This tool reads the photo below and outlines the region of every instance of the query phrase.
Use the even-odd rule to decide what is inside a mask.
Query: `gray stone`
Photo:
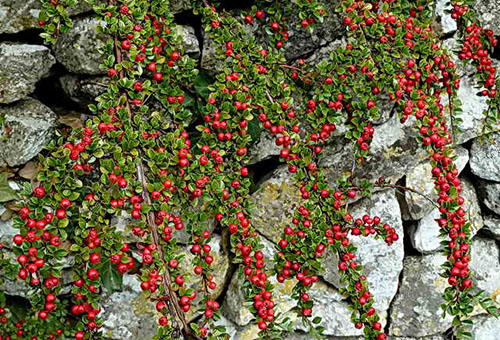
[[[434,187],[434,183],[431,172],[432,166],[428,160],[427,160],[409,171],[406,175],[406,187],[416,190],[425,196],[424,196],[408,191],[404,193],[410,219],[415,220],[419,220],[431,212],[434,206],[427,198],[431,198],[432,202],[436,202],[438,197]],[[463,170],[469,159],[468,150],[458,145],[455,149],[455,154],[457,157],[455,164],[459,172]]]
[[[389,246],[381,239],[376,239],[373,237],[351,236],[351,241],[357,248],[357,260],[363,267],[363,272],[366,276],[367,280],[370,285],[370,291],[374,297],[374,306],[378,312],[384,313],[388,310],[390,303],[398,290],[399,280],[399,275],[403,268],[404,247],[403,242],[403,227],[398,202],[395,196],[394,190],[384,190],[373,195],[371,199],[364,199],[353,206],[351,215],[355,218],[362,217],[365,213],[373,217],[378,215],[381,219],[382,223],[386,223],[395,228],[400,237],[398,241]],[[329,253],[323,262],[325,269],[324,279],[337,287],[341,287],[340,280],[340,275],[338,272],[338,256]]]
[[[472,173],[481,178],[493,181],[500,182],[500,162],[498,161],[500,158],[500,133],[493,133],[489,139],[484,140],[476,139],[473,143],[471,149],[471,155],[470,164]]]
[[[500,292],[500,252],[495,240],[483,238],[483,237],[476,236],[473,240],[471,247],[471,258],[470,267],[473,272],[474,283],[477,288],[485,291],[486,295],[494,297],[498,296]]]
[[[67,74],[58,79],[63,90],[70,99],[81,106],[86,107],[90,104],[94,103],[94,99],[106,91],[105,85],[108,83],[108,78],[99,76],[93,77],[89,77]]]
[[[381,176],[385,177],[386,181],[393,183],[403,177],[407,171],[426,159],[427,159],[427,152],[421,148],[415,138],[416,135],[411,116],[406,124],[401,124],[395,114],[385,123],[375,127],[375,131],[371,147],[368,155],[361,166],[356,166],[354,169],[355,178],[371,180],[376,180]],[[344,141],[338,141],[324,148],[324,154],[319,162],[319,166],[326,168],[324,172],[331,185],[335,186],[337,178],[343,174],[347,173],[351,173],[354,163],[353,145]]]
[[[481,181],[478,189],[480,199],[485,205],[487,207],[496,214],[500,214],[500,183],[485,181]]]
[[[413,225],[410,229],[410,238],[414,248],[423,253],[427,253],[436,251],[442,247],[440,243],[442,239],[439,236],[440,229],[435,220],[441,217],[437,208],[434,208],[430,213],[422,218],[418,223]],[[463,190],[462,195],[465,199],[463,207],[467,214],[466,216],[471,224],[472,235],[476,234],[478,230],[482,228],[484,224],[475,190],[470,181],[464,178],[462,181]]]
[[[489,236],[495,239],[500,241],[500,217],[496,216],[488,215],[487,216],[483,216],[484,220],[484,226],[482,230],[483,231]]]
[[[295,59],[312,52],[316,49],[329,43],[344,34],[345,30],[341,22],[341,17],[335,10],[341,1],[335,0],[321,0],[319,1],[323,6],[327,15],[324,19],[323,23],[316,26],[312,34],[307,31],[309,30],[300,27],[300,20],[297,15],[298,11],[294,10],[291,16],[289,24],[289,40],[285,43],[286,52],[285,54],[288,59]]]
[[[190,26],[181,26],[177,26],[178,30],[178,34],[182,37],[182,43],[186,53],[190,56],[195,59],[199,59],[201,55],[200,47],[199,42],[195,34],[194,28]]]
[[[39,0],[27,0],[23,1],[15,0],[0,0],[0,33],[16,33],[25,30],[35,28],[40,28],[37,22],[40,11],[41,3]],[[79,1],[78,5],[72,6],[68,9],[68,14],[72,16],[86,12],[91,10],[91,6],[84,1]]]
[[[97,27],[104,22],[91,18],[79,18],[74,21],[74,25],[69,31],[62,35],[54,46],[54,52],[57,60],[67,68],[71,73],[93,75],[100,74],[104,74],[106,70],[101,70],[99,66],[103,60],[103,56],[99,50],[104,46],[108,36],[97,32]]]
[[[141,338],[148,339],[157,334],[157,314],[154,305],[142,292],[140,288],[140,282],[135,276],[129,275],[124,275],[123,279],[124,287],[123,291],[109,293],[105,293],[101,301],[102,317],[104,321],[103,329],[103,333],[106,338],[115,340],[129,340]]]
[[[293,212],[301,204],[301,198],[297,187],[293,178],[293,174],[289,173],[286,166],[281,166],[272,173],[268,179],[259,184],[258,188],[252,195],[250,199],[254,206],[251,212],[252,219],[252,223],[256,229],[269,239],[276,242],[278,241],[284,227],[291,222]]]
[[[446,0],[437,0],[435,4],[435,12],[437,16],[439,16],[441,26],[442,30],[442,33],[447,34],[457,30],[457,25],[455,20],[451,18],[450,14],[449,13],[445,13],[445,10],[449,10],[452,8],[451,5],[446,4],[450,1]]]
[[[55,59],[51,54],[48,48],[40,45],[18,44],[14,44],[0,43],[0,103],[11,103],[23,98],[32,93],[35,89],[35,83],[49,74],[50,67],[55,63]]]
[[[498,34],[500,27],[500,1],[496,0],[482,0],[480,1],[476,1],[474,8],[475,9],[479,19],[484,28],[495,30],[495,34]]]
[[[4,115],[5,119],[4,132],[0,131],[0,136],[5,133],[7,127],[9,132],[6,140],[0,142],[0,166],[17,166],[25,163],[31,159],[39,153],[45,144],[49,141],[53,128],[56,124],[56,116],[49,108],[36,100],[30,98],[18,102],[12,106],[0,106],[0,115]]]
[[[473,319],[474,323],[471,330],[472,336],[471,340],[490,340],[497,339],[500,332],[500,324],[499,319],[491,316],[479,316]]]
[[[271,134],[267,130],[263,130],[258,141],[253,144],[249,149],[249,164],[254,164],[264,160],[270,159],[274,156],[279,156],[281,148],[275,144],[275,140]]]
[[[483,131],[484,119],[484,112],[488,107],[486,97],[477,96],[478,89],[475,86],[474,80],[469,76],[465,76],[461,78],[461,83],[458,92],[458,98],[461,102],[462,113],[458,116],[462,121],[454,124],[459,128],[461,132],[455,136],[455,140],[456,144],[462,144],[481,135]],[[443,104],[445,107],[445,113],[449,118],[448,101],[447,95],[443,99]]]
[[[390,317],[392,321],[390,325],[389,334],[393,336],[421,337],[445,332],[451,325],[451,318],[448,316],[442,319],[442,311],[440,305],[443,303],[442,294],[447,285],[447,280],[439,275],[442,271],[441,266],[445,261],[445,257],[438,253],[424,256],[407,256],[404,260],[403,279],[398,293],[392,303]]]

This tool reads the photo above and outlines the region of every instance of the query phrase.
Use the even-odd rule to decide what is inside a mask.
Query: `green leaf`
[[[0,203],[2,203],[14,200],[18,198],[18,195],[16,191],[9,186],[7,178],[8,174],[7,172],[4,172],[0,173]]]
[[[102,284],[109,292],[115,291],[119,291],[123,290],[123,276],[115,267],[110,261],[104,261],[101,271]]]

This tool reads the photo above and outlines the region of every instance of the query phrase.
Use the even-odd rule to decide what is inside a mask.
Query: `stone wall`
[[[0,136],[0,167],[8,166],[16,174],[9,183],[16,190],[21,182],[33,178],[36,156],[58,128],[75,127],[88,117],[87,105],[103,90],[107,80],[99,66],[101,58],[97,50],[106,38],[94,31],[99,22],[92,17],[87,6],[80,6],[71,12],[75,17],[75,26],[52,47],[43,46],[36,25],[38,0],[0,0],[0,117],[5,121]],[[364,212],[380,216],[395,228],[402,237],[390,247],[369,238],[353,239],[360,249],[359,260],[363,264],[386,329],[394,339],[418,339],[437,340],[450,339],[450,318],[441,319],[441,295],[447,281],[440,277],[440,265],[444,260],[439,251],[438,227],[434,220],[438,215],[436,208],[425,198],[408,192],[397,192],[392,189],[377,192],[371,200],[358,201],[353,205],[354,217]],[[469,70],[463,69],[464,80],[459,95],[463,105],[462,134],[458,136],[456,150],[470,219],[474,230],[472,264],[477,286],[496,299],[500,294],[500,133],[493,135],[493,144],[480,143],[481,122],[485,101],[476,97]],[[365,167],[356,171],[359,177],[374,179],[382,176],[393,183],[402,184],[435,197],[430,171],[423,152],[415,152],[416,144],[410,123],[401,125],[395,115],[395,108],[388,104],[382,117],[376,124],[373,145]],[[300,203],[296,188],[288,172],[278,162],[278,151],[268,134],[264,134],[251,150],[252,166],[259,181],[251,197],[255,207],[252,218],[261,235],[266,255],[272,256],[282,223],[290,218],[289,212]],[[155,331],[154,309],[141,294],[138,281],[133,276],[125,276],[123,291],[104,293],[103,300],[106,335],[111,339],[149,339]],[[225,238],[217,235],[212,242],[212,247],[217,253],[216,280],[221,288],[217,293],[222,304],[224,317],[220,322],[228,327],[233,339],[249,340],[255,338],[257,332],[240,291]],[[340,285],[335,256],[329,255],[325,261],[326,271],[311,293],[316,305],[315,314],[322,316],[326,334],[329,339],[362,339],[361,332],[352,326],[346,300],[337,292]],[[304,58],[313,64],[326,57],[342,38],[338,18],[333,14],[322,27],[311,36],[291,30],[289,59]],[[203,36],[198,19],[185,12],[187,1],[177,1],[175,7],[186,50],[191,56],[200,60],[201,68],[210,71],[216,69],[218,64],[212,42]],[[344,140],[337,138],[327,149],[321,163],[332,180],[352,166],[352,150]],[[474,328],[474,340],[492,340],[500,338],[500,321],[489,317],[478,311]],[[500,32],[500,0],[480,0],[477,6],[483,24]],[[454,21],[441,17],[446,1],[439,0],[436,9],[436,20],[440,26],[446,46],[452,48],[456,46]],[[9,204],[0,205],[0,241],[9,244],[15,231],[12,226]],[[278,310],[292,317],[291,283],[278,285]],[[11,296],[24,297],[28,292],[13,282],[7,282],[1,289]],[[297,322],[298,332],[288,335],[287,339],[311,339],[300,331],[302,325]],[[323,0],[328,9],[335,7],[337,1]],[[114,221],[118,226],[126,224],[126,218]]]

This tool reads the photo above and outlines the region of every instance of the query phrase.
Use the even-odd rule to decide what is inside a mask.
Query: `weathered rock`
[[[434,208],[429,214],[425,216],[416,224],[410,228],[410,237],[413,247],[423,253],[427,253],[435,251],[443,247],[440,245],[441,239],[439,236],[439,227],[435,220],[441,217],[437,208]],[[463,207],[467,213],[467,217],[471,224],[472,235],[475,235],[480,228],[484,225],[479,204],[474,187],[472,185],[465,177],[462,181],[463,190],[462,195],[465,199]]]
[[[397,340],[446,340],[447,338],[442,335],[435,335],[433,336],[416,338],[412,337],[390,337],[390,339]],[[301,332],[295,332],[287,335],[285,337],[286,340],[311,340],[311,336],[309,334]],[[338,337],[332,336],[330,337],[325,337],[325,340],[365,340],[365,336],[355,337]]]
[[[487,109],[486,98],[475,95],[479,91],[474,88],[469,78],[465,77],[461,81],[461,85],[458,91],[458,97],[463,105],[461,107],[463,112],[458,116],[463,120],[455,125],[462,131],[455,136],[457,144],[462,144],[481,135],[482,133],[484,122],[484,117],[483,112]],[[442,102],[446,105],[446,100]],[[444,112],[448,112],[446,108]]]
[[[419,145],[415,139],[415,132],[411,118],[406,124],[401,124],[395,114],[385,123],[375,127],[375,132],[369,154],[363,162],[363,166],[357,166],[354,170],[355,178],[364,178],[370,180],[376,180],[382,175],[387,181],[392,183],[403,177],[406,172],[417,164],[426,159],[426,153]],[[325,147],[324,156],[319,160],[319,165],[325,168],[325,176],[329,179],[330,184],[334,185],[338,177],[347,172],[351,172],[354,162],[354,156],[352,144],[346,144],[344,140]]]
[[[473,319],[473,325],[471,330],[472,336],[471,340],[488,340],[497,339],[500,332],[500,324],[499,319],[491,316],[478,316]]]
[[[104,34],[97,32],[97,27],[104,22],[91,18],[79,18],[74,21],[74,25],[69,31],[62,35],[54,46],[54,52],[57,60],[67,68],[71,73],[93,75],[106,73],[99,66],[103,60],[103,56],[99,51],[105,44],[108,37]]]
[[[489,209],[497,214],[500,214],[500,183],[485,181],[481,181],[478,190],[479,196],[481,200]]]
[[[38,101],[30,98],[18,102],[12,106],[0,106],[0,115],[4,115],[5,119],[4,132],[0,131],[0,137],[5,131],[9,131],[7,140],[0,141],[0,166],[8,165],[13,166],[24,164],[39,153],[44,145],[49,141],[53,128],[56,123],[56,116],[50,109]]]
[[[13,228],[13,223],[12,219],[3,220],[0,218],[0,243],[3,243],[5,247],[10,248],[11,243],[12,245],[12,240],[13,236],[17,234],[18,232],[19,231]],[[2,205],[0,205],[0,217],[6,212],[6,208]]]
[[[355,328],[350,320],[351,312],[347,310],[347,304],[337,290],[321,282],[317,282],[310,291],[310,295],[314,303],[313,315],[322,317],[322,321],[321,325],[325,327],[325,335],[350,336],[360,335],[361,331]],[[236,273],[229,286],[228,291],[223,304],[223,314],[230,320],[239,326],[244,326],[249,324],[252,318],[237,279]],[[283,313],[282,318],[288,317],[295,323],[294,326],[299,329],[304,329],[301,321],[297,319],[296,313],[290,311],[295,305],[295,301],[291,298],[292,290],[294,284],[291,280],[284,283],[276,285],[274,293],[276,305],[275,309],[277,313]],[[271,282],[275,284],[275,279],[271,277]],[[244,337],[243,339],[252,339]]]
[[[276,145],[273,136],[267,131],[262,131],[261,135],[259,140],[252,145],[249,150],[249,164],[254,164],[259,162],[265,160],[269,159],[274,156],[278,156],[280,153],[280,147]]]
[[[260,184],[258,190],[253,193],[250,199],[254,206],[251,215],[253,224],[256,229],[268,238],[274,241],[278,241],[283,228],[287,223],[291,223],[291,219],[294,211],[300,204],[301,199],[298,188],[295,184],[292,173],[289,173],[286,166],[281,166],[273,172],[269,178]]]
[[[500,293],[500,252],[495,240],[485,238],[477,236],[473,240],[471,247],[471,260],[470,267],[474,274],[475,286],[479,289],[484,290],[487,295],[494,296],[498,296]]]
[[[190,26],[178,26],[178,34],[182,37],[183,41],[182,43],[186,53],[190,56],[195,59],[199,59],[201,54],[199,42],[195,34],[194,28]]]
[[[390,335],[397,336],[421,337],[441,333],[447,330],[451,325],[451,318],[447,315],[443,320],[440,305],[443,301],[442,294],[447,284],[446,279],[439,276],[442,270],[440,266],[445,261],[445,257],[438,253],[424,256],[407,256],[404,260],[403,279],[399,291],[394,300],[391,307],[391,322],[389,331]]]
[[[496,216],[488,215],[487,216],[483,216],[484,222],[484,226],[482,230],[489,236],[497,240],[500,240],[500,217]]]
[[[124,275],[123,279],[124,285],[124,290],[119,292],[106,293],[101,300],[102,315],[104,322],[104,328],[103,333],[106,338],[115,340],[129,340],[141,338],[150,339],[157,331],[157,318],[154,305],[142,292],[140,288],[140,281],[134,276],[128,275]]]
[[[482,0],[480,1],[476,1],[474,8],[476,12],[481,23],[485,28],[494,30],[497,33],[500,29],[500,2],[497,0]]]
[[[479,139],[474,140],[471,149],[471,155],[470,164],[472,173],[481,178],[493,181],[500,182],[500,162],[498,161],[500,158],[500,133],[491,134],[491,138],[483,141]]]
[[[450,14],[449,13],[445,13],[445,10],[449,10],[452,8],[450,4],[447,6],[448,1],[446,0],[437,0],[435,3],[435,12],[438,17],[439,15],[439,20],[441,25],[442,31],[442,33],[447,34],[457,30],[457,25],[455,20],[451,18]]]
[[[316,49],[333,41],[345,32],[339,14],[334,11],[339,5],[340,1],[336,0],[321,0],[318,2],[322,4],[327,14],[323,23],[316,26],[312,34],[308,33],[308,31],[300,27],[300,21],[303,19],[299,19],[297,15],[298,11],[294,11],[291,16],[289,26],[289,39],[285,45],[286,47],[286,57],[289,59],[294,59],[312,52]]]
[[[407,204],[409,216],[412,220],[417,220],[422,218],[431,212],[434,206],[427,198],[430,198],[433,202],[437,202],[437,194],[434,188],[434,183],[431,172],[432,166],[428,160],[414,167],[406,176],[406,186],[419,192],[425,195],[425,197],[423,196],[409,191],[405,191],[405,199]],[[460,173],[466,165],[469,159],[468,150],[458,145],[455,150],[455,154],[457,157],[455,164]]]
[[[14,44],[0,43],[0,103],[10,103],[23,98],[32,93],[35,89],[35,83],[49,74],[50,67],[55,63],[55,59],[51,54],[48,48],[40,45],[18,44]]]
[[[58,79],[63,90],[70,99],[83,107],[85,107],[94,102],[95,97],[101,95],[106,89],[105,85],[108,83],[108,78],[99,76],[93,77],[89,77],[67,74]]]
[[[41,2],[38,0],[28,0],[24,1],[12,0],[0,0],[0,33],[16,33],[28,29],[35,28],[39,28],[37,21],[41,6]],[[91,6],[84,1],[80,1],[77,5],[71,6],[68,10],[68,14],[72,16],[86,12],[91,10]]]
[[[381,239],[377,240],[373,237],[351,236],[352,243],[358,248],[357,256],[357,260],[363,267],[363,273],[367,276],[367,280],[370,285],[370,290],[374,297],[375,303],[374,305],[378,312],[384,313],[388,309],[390,304],[398,289],[400,272],[403,268],[404,247],[403,242],[403,227],[398,202],[395,196],[394,190],[384,190],[373,195],[371,199],[365,199],[355,204],[351,213],[354,218],[361,217],[365,214],[372,216],[379,216],[383,222],[388,224],[395,228],[400,237],[400,239],[389,246]],[[325,268],[324,279],[337,287],[341,286],[338,270],[338,256],[328,253],[323,263]]]

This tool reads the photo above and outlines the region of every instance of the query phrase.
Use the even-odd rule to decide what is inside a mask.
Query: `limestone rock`
[[[497,214],[500,214],[500,183],[485,181],[480,181],[479,190],[478,189],[480,199],[489,209]]]
[[[364,178],[370,180],[376,180],[382,175],[387,181],[392,183],[403,177],[406,172],[413,167],[427,158],[427,154],[419,145],[415,138],[415,132],[411,118],[404,124],[400,123],[396,114],[385,123],[375,127],[375,131],[371,147],[368,156],[363,162],[363,166],[357,166],[354,170],[355,178]],[[336,182],[336,180],[342,173],[351,172],[354,162],[353,148],[351,144],[347,144],[343,141],[334,143],[324,148],[324,154],[319,162],[319,166],[325,167],[325,175],[333,186]]]
[[[37,21],[41,6],[41,2],[38,0],[27,0],[23,1],[15,0],[0,0],[0,33],[16,33],[25,30],[35,28],[39,28]],[[68,9],[68,14],[71,16],[83,13],[91,10],[91,6],[81,0],[77,5],[73,6]]]
[[[500,217],[491,215],[487,216],[484,216],[484,224],[483,231],[489,236],[495,239],[500,241]]]
[[[445,13],[445,10],[449,10],[452,8],[451,5],[447,5],[448,1],[446,0],[437,0],[435,4],[435,12],[438,17],[439,15],[442,32],[442,33],[447,34],[457,30],[457,25],[455,20],[451,18],[450,14],[449,13]]]
[[[474,80],[469,76],[465,76],[461,78],[461,83],[458,92],[458,98],[461,102],[462,113],[458,116],[463,120],[455,125],[462,131],[455,136],[456,142],[458,144],[462,144],[481,135],[483,130],[484,116],[483,112],[487,109],[487,98],[483,97],[477,96],[478,89],[475,86]],[[445,113],[449,118],[447,96],[444,96],[443,100],[443,104],[445,107]]]
[[[411,169],[406,175],[406,186],[416,190],[423,194],[434,202],[437,200],[437,194],[434,188],[434,183],[431,172],[432,166],[428,160]],[[432,211],[434,205],[421,195],[407,191],[404,193],[409,215],[412,220],[419,220]],[[460,173],[466,165],[469,159],[469,155],[467,150],[460,146],[456,146],[455,153],[457,157],[455,164]]]
[[[89,77],[67,74],[58,79],[63,90],[70,99],[81,106],[85,107],[94,102],[95,97],[101,95],[106,89],[105,85],[108,83],[108,78],[99,76]]]
[[[154,305],[142,292],[140,288],[140,282],[135,276],[129,275],[124,275],[123,279],[124,287],[123,291],[109,293],[105,293],[101,301],[102,315],[104,322],[103,329],[103,333],[106,338],[116,340],[129,340],[141,338],[150,339],[157,331],[157,317]]]
[[[261,133],[260,139],[252,145],[249,149],[249,164],[254,164],[259,162],[265,160],[269,159],[274,156],[279,156],[280,152],[280,147],[276,145],[273,136],[266,130]]]
[[[429,214],[425,216],[415,225],[414,224],[410,230],[410,238],[414,248],[423,253],[427,253],[435,251],[441,248],[440,244],[441,240],[439,236],[439,227],[435,220],[441,217],[437,208],[434,208]],[[465,202],[463,207],[471,224],[472,230],[472,234],[475,235],[479,229],[483,227],[483,220],[481,214],[480,208],[474,187],[472,185],[467,179],[462,179],[463,190],[462,195],[465,199]]]
[[[194,28],[190,26],[178,26],[178,34],[182,37],[183,43],[182,43],[186,53],[190,56],[195,59],[199,59],[201,54],[199,42],[195,34]]]
[[[471,155],[470,164],[472,173],[481,178],[493,181],[500,182],[500,162],[497,161],[500,159],[500,133],[493,133],[490,139],[482,141],[478,139],[474,140],[471,149]]]
[[[424,256],[408,256],[404,258],[403,280],[398,292],[392,304],[391,313],[390,317],[392,321],[390,326],[389,333],[392,336],[398,336],[421,337],[441,333],[447,330],[451,325],[451,319],[448,315],[443,320],[440,305],[443,301],[442,294],[447,284],[446,279],[439,276],[442,270],[440,266],[445,261],[445,257],[438,253]]]
[[[335,11],[341,1],[321,0],[318,2],[323,5],[325,11],[328,15],[324,18],[324,22],[321,24],[316,26],[312,34],[308,33],[306,29],[300,27],[300,19],[296,16],[297,11],[291,15],[289,26],[289,39],[286,44],[286,57],[289,59],[295,59],[299,57],[312,52],[316,49],[329,43],[341,36],[344,32],[344,28],[341,22],[340,16]]]
[[[35,83],[49,74],[50,67],[55,63],[55,59],[51,54],[48,48],[40,45],[0,43],[0,103],[11,103],[23,98],[32,93],[35,89]]]
[[[277,242],[286,223],[291,223],[291,219],[294,211],[300,204],[301,199],[298,188],[295,184],[292,173],[289,173],[286,166],[279,166],[272,174],[269,178],[260,184],[258,189],[252,195],[250,199],[254,206],[253,210],[251,211],[252,223],[256,229],[269,239]]]
[[[471,340],[484,340],[497,339],[500,332],[500,324],[499,319],[491,316],[480,316],[473,319],[474,323],[471,330],[472,336]]]
[[[10,248],[10,247],[12,243],[13,236],[17,234],[18,230],[13,228],[13,223],[12,219],[4,220],[0,219],[0,243],[3,243],[6,248]],[[6,208],[2,205],[0,205],[0,217],[6,212]]]
[[[496,296],[500,291],[500,252],[498,246],[494,240],[476,236],[473,240],[471,247],[471,260],[470,267],[474,274],[475,286],[479,289],[484,290],[487,295]]]
[[[374,297],[375,302],[374,306],[378,312],[383,313],[388,310],[390,303],[398,290],[399,280],[399,275],[403,268],[404,247],[403,242],[403,227],[398,202],[395,196],[394,190],[384,190],[373,195],[371,199],[365,199],[355,204],[351,213],[354,218],[361,217],[365,214],[372,216],[379,216],[382,222],[390,225],[396,229],[400,239],[389,246],[381,239],[377,240],[373,237],[351,236],[352,243],[358,248],[357,256],[357,260],[363,267],[363,273],[365,274],[370,285],[370,290]],[[338,287],[340,286],[340,275],[338,272],[338,256],[329,253],[323,262],[325,269],[324,279]]]
[[[79,18],[74,21],[73,27],[60,38],[54,46],[54,52],[57,60],[67,68],[71,73],[93,75],[106,73],[99,66],[103,60],[103,56],[99,51],[105,44],[108,37],[104,34],[97,32],[97,27],[104,22],[91,18]]]
[[[492,29],[497,33],[500,29],[500,2],[497,0],[482,0],[476,2],[474,8],[482,25],[488,29]]]
[[[12,106],[0,106],[0,115],[4,114],[5,120],[4,132],[0,131],[0,136],[8,131],[8,137],[5,141],[0,141],[0,166],[17,166],[25,163],[31,159],[39,153],[44,145],[49,141],[53,128],[56,123],[56,116],[50,109],[35,99],[30,98],[18,102]]]

